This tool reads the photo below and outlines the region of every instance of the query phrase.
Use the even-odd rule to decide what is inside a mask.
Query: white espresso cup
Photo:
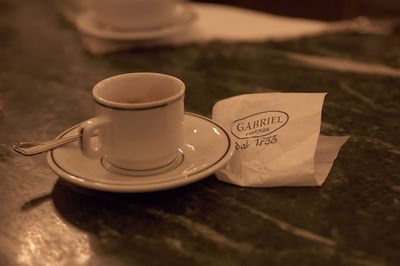
[[[111,171],[131,175],[142,175],[158,173],[180,164],[183,157],[181,149],[183,142],[184,98],[185,86],[183,82],[177,78],[168,75],[156,73],[129,73],[111,77],[101,81],[94,86],[92,93],[98,109],[98,116],[88,120],[80,125],[80,145],[82,153],[89,158],[101,158],[104,167]]]
[[[175,18],[183,0],[91,0],[89,3],[89,7],[96,21],[103,26],[118,30],[149,30],[170,24]]]

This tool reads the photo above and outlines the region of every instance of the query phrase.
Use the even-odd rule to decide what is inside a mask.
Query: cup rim
[[[99,82],[94,86],[92,91],[92,95],[96,103],[106,107],[117,109],[138,110],[145,109],[149,109],[161,107],[170,104],[179,100],[184,97],[185,91],[185,84],[179,79],[173,76],[165,74],[160,73],[148,72],[135,72],[133,73],[128,73],[112,76],[103,80]],[[164,98],[159,100],[146,102],[142,103],[125,103],[109,100],[99,96],[98,94],[99,90],[112,80],[118,79],[131,76],[156,76],[174,80],[179,87],[179,92],[169,97]]]

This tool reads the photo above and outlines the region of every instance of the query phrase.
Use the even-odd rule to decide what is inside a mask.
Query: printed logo
[[[240,139],[245,139],[266,136],[278,130],[284,126],[288,122],[289,118],[288,114],[282,111],[265,111],[248,116],[234,121],[232,125],[231,131],[233,135]]]

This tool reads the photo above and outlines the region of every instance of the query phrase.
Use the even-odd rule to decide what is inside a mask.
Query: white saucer
[[[181,12],[177,13],[176,18],[174,21],[167,25],[149,30],[118,30],[102,26],[96,22],[94,15],[90,12],[79,15],[76,22],[78,29],[87,34],[96,37],[105,39],[118,40],[146,40],[159,38],[163,37],[179,32],[187,27],[195,20],[197,16],[193,9],[185,5],[182,9]]]
[[[128,193],[157,191],[186,185],[202,179],[210,175],[227,162],[233,154],[234,148],[228,133],[222,127],[212,120],[196,114],[189,113],[185,113],[184,122],[184,145],[182,149],[183,155],[183,162],[176,168],[164,173],[147,176],[129,176],[111,172],[105,169],[100,160],[90,159],[82,155],[77,142],[68,144],[48,152],[47,157],[48,164],[53,171],[62,178],[77,185],[97,190]],[[79,124],[68,129],[58,136],[58,138],[70,136],[78,134],[78,130]]]

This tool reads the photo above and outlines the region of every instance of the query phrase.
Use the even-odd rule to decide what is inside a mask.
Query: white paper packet
[[[219,180],[242,186],[257,187],[294,186],[320,186],[324,182],[341,147],[349,137],[334,137],[320,136],[321,116],[322,106],[326,93],[256,93],[237,96],[218,101],[213,107],[212,118],[230,131],[236,150],[231,160],[222,168],[217,171],[216,175]]]

